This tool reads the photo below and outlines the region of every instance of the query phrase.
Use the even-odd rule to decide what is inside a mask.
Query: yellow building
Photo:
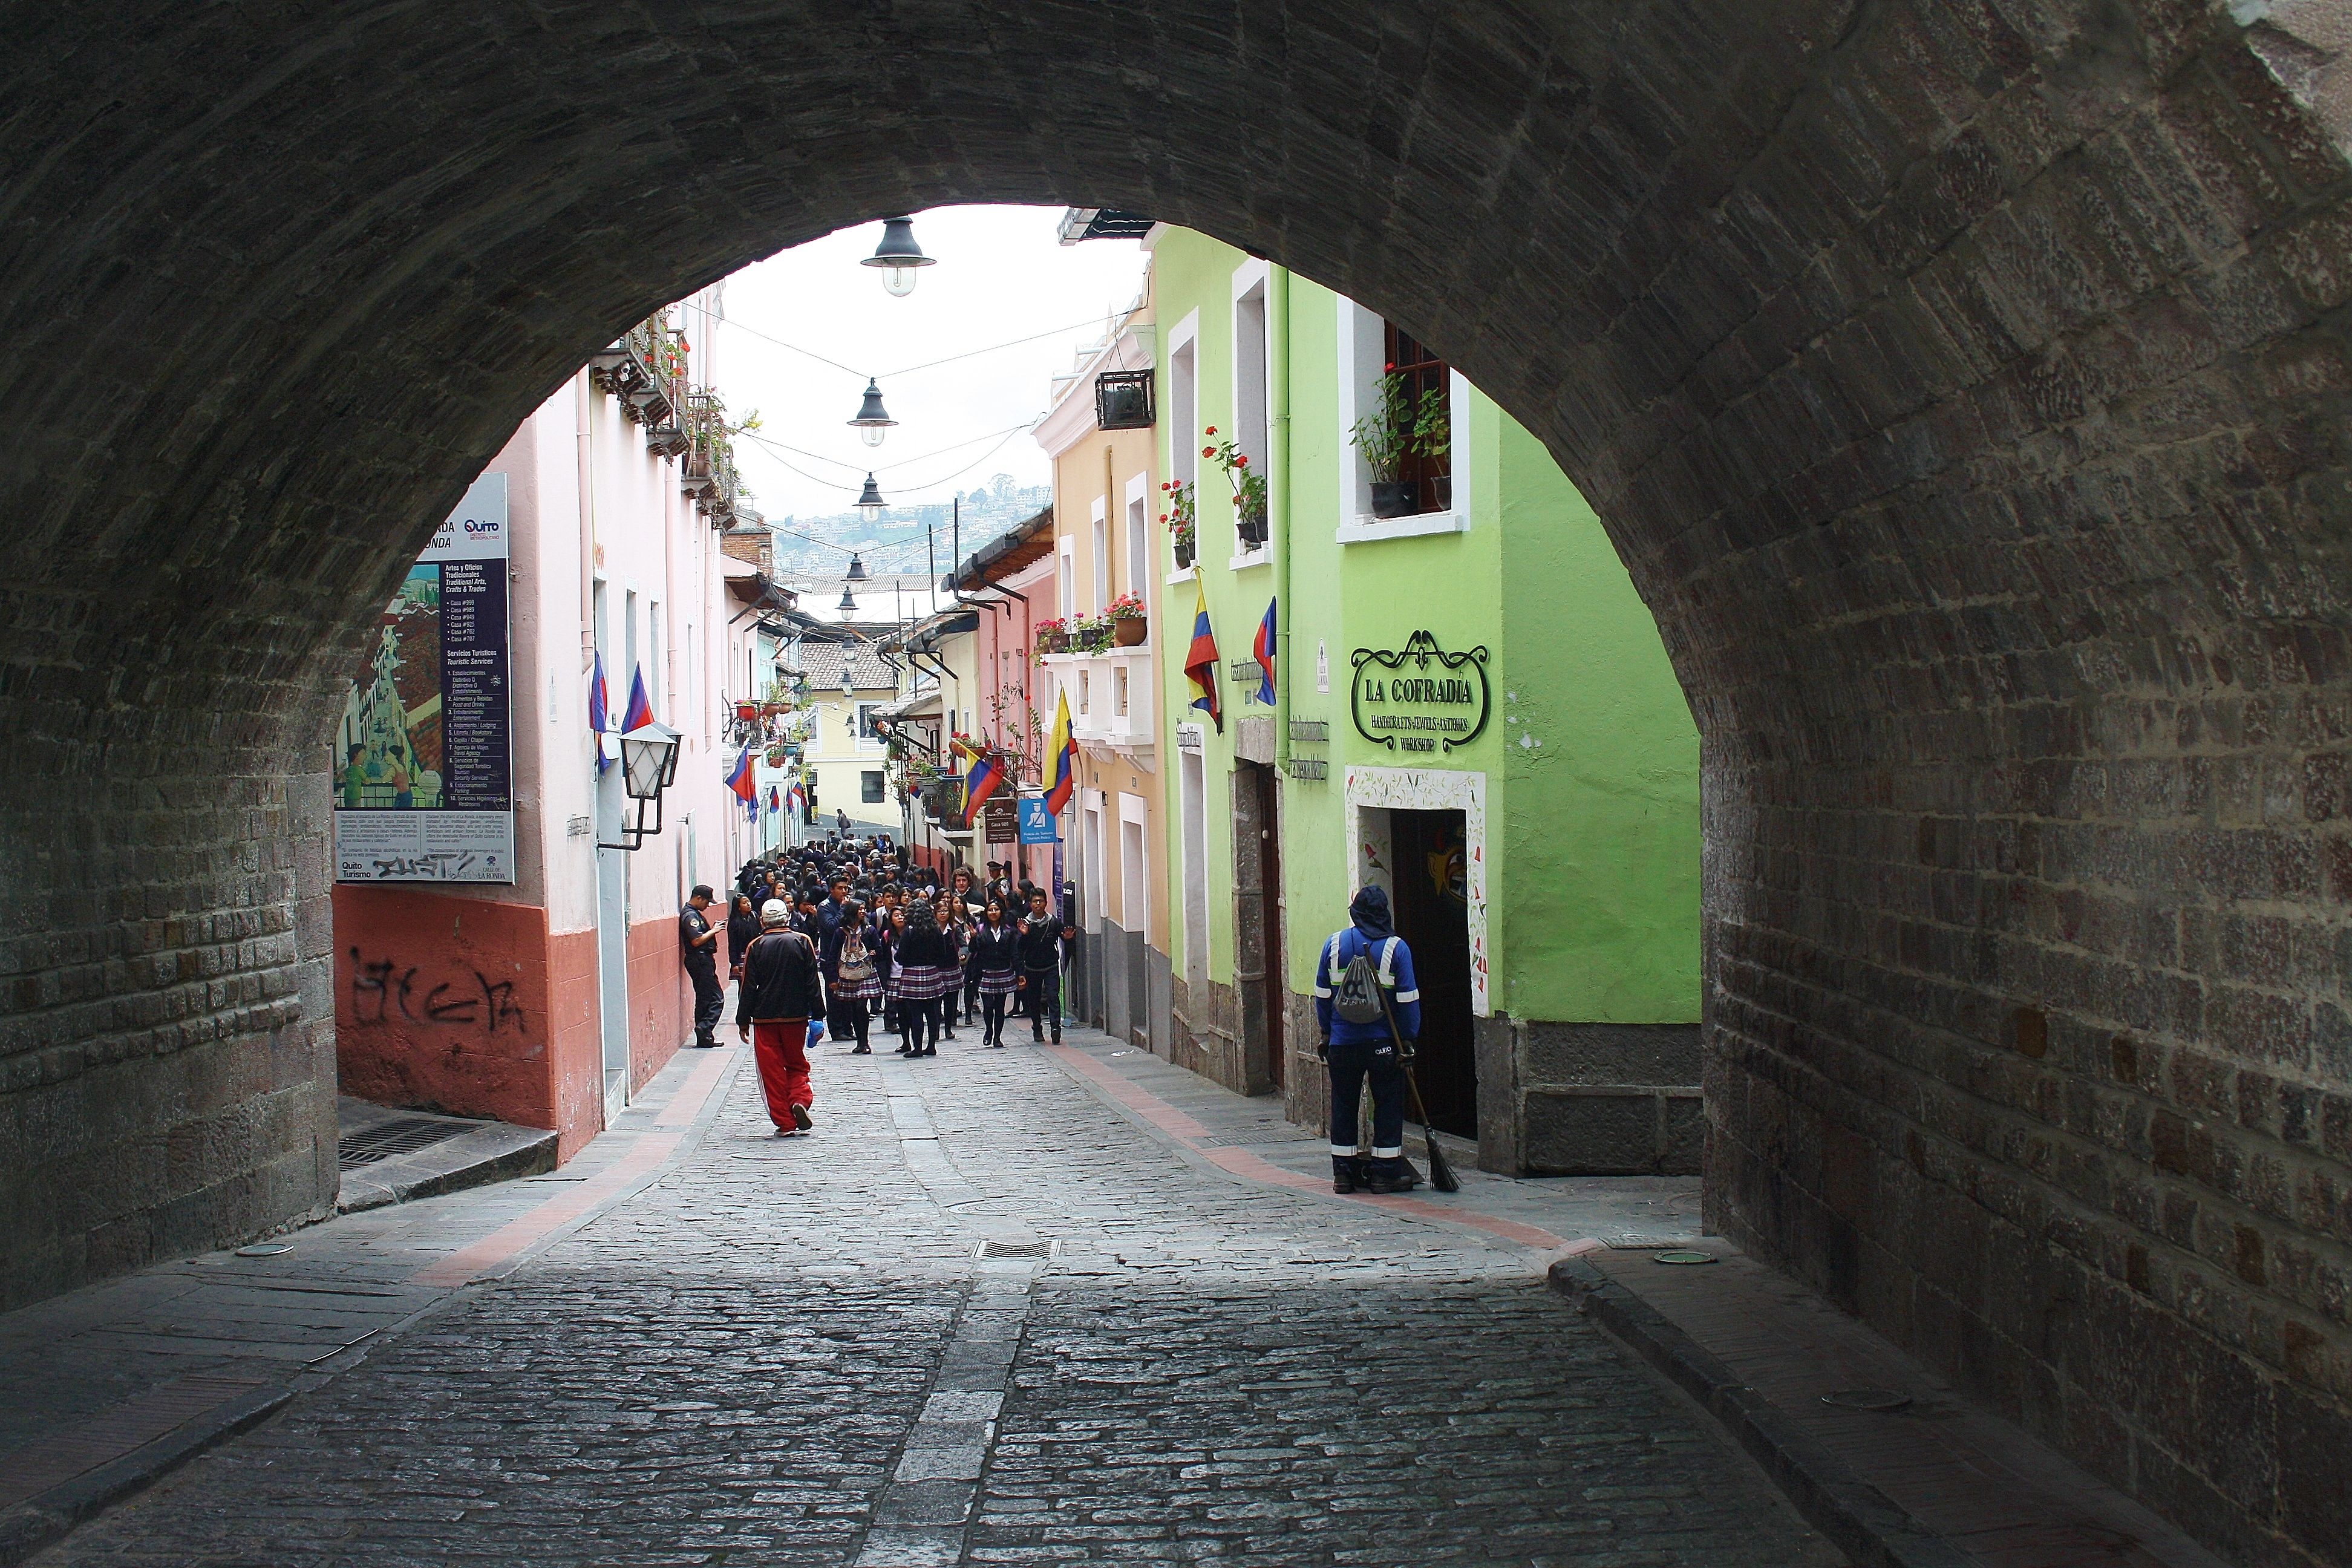
[[[1048,723],[1056,699],[1066,700],[1080,752],[1076,791],[1060,826],[1084,939],[1071,976],[1070,1005],[1075,1015],[1147,1049],[1166,1050],[1171,1006],[1157,697],[1170,620],[1155,570],[1163,500],[1156,479],[1150,392],[1153,334],[1148,294],[1068,375],[1057,378],[1035,437],[1054,460],[1055,616],[1067,629],[1039,647]]]
[[[898,700],[903,691],[901,672],[884,660],[874,643],[863,638],[831,642],[808,637],[799,646],[799,661],[809,688],[803,758],[814,773],[815,831],[819,836],[837,826],[837,813],[845,813],[855,832],[864,835],[887,832],[896,838],[902,834],[901,811],[889,788],[885,746],[873,727],[878,710]]]

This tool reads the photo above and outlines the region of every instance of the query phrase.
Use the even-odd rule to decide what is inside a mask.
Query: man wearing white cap
[[[805,1047],[822,1036],[825,1001],[824,981],[814,948],[805,935],[789,929],[791,911],[782,900],[770,900],[760,910],[761,934],[747,947],[740,987],[737,1023],[740,1037],[752,1043],[769,1112],[780,1137],[796,1136],[812,1126],[813,1094]]]

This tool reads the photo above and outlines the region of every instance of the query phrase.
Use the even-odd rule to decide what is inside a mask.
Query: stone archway
[[[18,1300],[300,1214],[331,1188],[320,691],[419,539],[528,407],[625,320],[770,249],[886,212],[966,199],[1111,202],[1246,243],[1410,323],[1545,438],[1601,513],[1659,622],[1700,720],[1706,763],[1711,1206],[1720,1224],[2215,1541],[2256,1552],[2349,1552],[2340,1456],[2352,1447],[2352,1031],[2342,990],[2352,876],[2352,616],[2347,599],[2347,96],[2336,8],[2315,0],[1755,0],[1746,5],[1269,0],[614,7],[363,5],[310,15],[132,2],[29,13],[14,31],[0,239],[16,428],[0,461],[20,550],[0,626],[0,1064],[5,1288]]]

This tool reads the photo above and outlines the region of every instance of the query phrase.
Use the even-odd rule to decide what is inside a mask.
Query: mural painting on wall
[[[510,739],[507,503],[503,473],[478,479],[457,511],[442,524],[386,610],[362,666],[347,682],[334,756],[336,878],[344,881],[514,881]]]

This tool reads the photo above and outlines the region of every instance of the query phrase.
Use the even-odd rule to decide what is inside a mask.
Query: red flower
[[[1205,458],[1213,458],[1215,454],[1214,447],[1204,447],[1202,450],[1202,456]]]
[[[1164,513],[1159,515],[1159,521],[1165,524],[1169,520],[1169,514]]]
[[[1215,426],[1207,426],[1204,430],[1204,434],[1210,436],[1214,436],[1217,432]]]
[[[1248,461],[1246,455],[1237,456],[1235,462],[1235,468],[1246,468]]]

